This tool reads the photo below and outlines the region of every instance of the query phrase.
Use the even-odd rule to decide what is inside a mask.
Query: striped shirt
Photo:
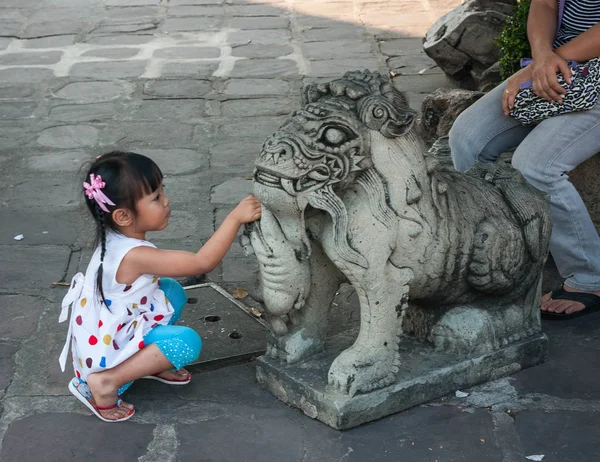
[[[565,0],[563,16],[561,25],[554,42],[554,47],[556,48],[565,44],[587,30],[591,27],[600,22],[600,0]]]

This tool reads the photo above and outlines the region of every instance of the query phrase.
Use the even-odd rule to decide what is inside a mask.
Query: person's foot
[[[91,400],[95,406],[98,413],[105,419],[114,421],[123,419],[129,415],[134,408],[132,404],[127,403],[120,399],[117,392],[119,387],[112,384],[103,377],[103,373],[95,373],[88,376],[87,383],[92,394]]]
[[[541,311],[549,313],[558,313],[571,314],[585,309],[587,307],[582,303],[577,301],[565,299],[552,299],[552,291],[543,295],[541,299]],[[579,290],[563,285],[563,289],[567,292],[584,293],[600,296],[600,291],[587,291]]]
[[[172,370],[166,371],[156,374],[156,376],[165,380],[170,381],[184,381],[190,378],[190,373],[184,368],[176,370]]]

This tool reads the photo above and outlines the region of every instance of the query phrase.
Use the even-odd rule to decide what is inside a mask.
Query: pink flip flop
[[[142,377],[144,379],[149,379],[158,381],[166,384],[173,385],[185,385],[191,382],[191,375],[188,371],[187,377],[184,379],[173,379],[171,380],[160,377],[159,376],[158,374],[150,375]]]
[[[117,408],[120,408],[122,404],[122,399],[119,398],[115,404],[110,406],[99,406],[94,403],[92,394],[86,382],[78,378],[74,378],[69,382],[68,387],[69,391],[81,402],[97,416],[102,421],[111,423],[116,422],[120,422],[128,420],[134,415],[135,409],[131,408],[125,416],[118,419],[106,419],[99,411],[106,411]]]

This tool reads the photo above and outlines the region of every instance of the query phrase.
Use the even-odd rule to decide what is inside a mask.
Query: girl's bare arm
[[[118,282],[124,284],[130,284],[143,274],[177,277],[198,275],[210,272],[221,262],[234,240],[241,225],[260,218],[261,214],[261,205],[254,197],[250,196],[240,203],[226,218],[214,234],[197,253],[173,250],[162,250],[146,246],[133,248],[123,259],[119,267],[116,277]]]

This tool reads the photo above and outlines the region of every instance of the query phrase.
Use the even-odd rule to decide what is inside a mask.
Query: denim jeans
[[[503,113],[501,105],[505,82],[472,105],[457,118],[449,134],[449,141],[455,169],[466,172],[476,161],[483,163],[495,163],[502,152],[516,147],[511,164],[524,175],[527,181],[540,190],[549,193],[553,222],[550,250],[559,271],[568,286],[580,290],[600,290],[600,239],[582,199],[570,181],[568,174],[581,163],[600,151],[600,103],[588,111],[567,114],[547,119],[535,126],[526,127]]]

